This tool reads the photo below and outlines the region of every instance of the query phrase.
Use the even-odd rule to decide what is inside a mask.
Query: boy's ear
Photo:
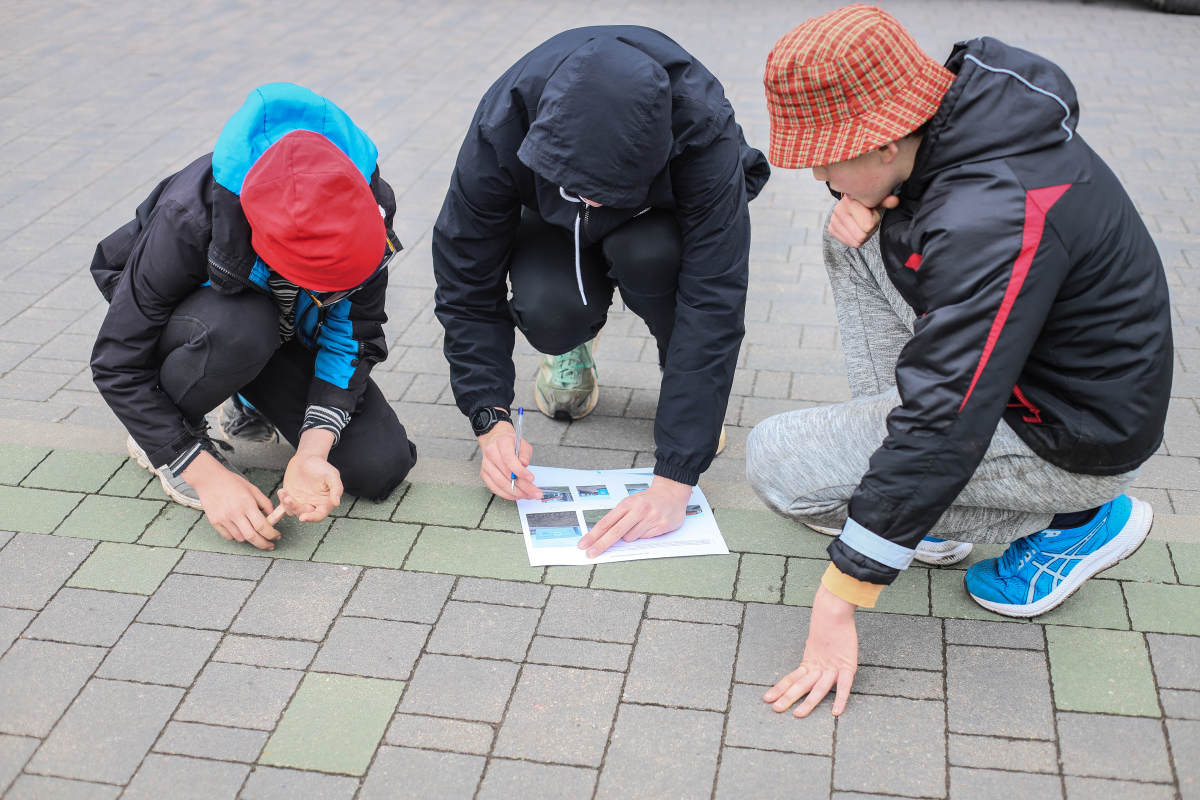
[[[891,164],[899,154],[899,147],[895,141],[891,141],[877,149],[882,159],[884,164]]]

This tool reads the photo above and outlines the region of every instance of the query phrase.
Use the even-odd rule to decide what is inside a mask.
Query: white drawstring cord
[[[584,305],[588,304],[582,281],[581,266],[580,243],[579,237],[580,233],[580,227],[581,213],[577,213],[576,219],[574,225],[575,267],[578,288]],[[568,195],[564,188],[560,187],[560,195],[569,202],[579,203],[583,203],[581,198]]]

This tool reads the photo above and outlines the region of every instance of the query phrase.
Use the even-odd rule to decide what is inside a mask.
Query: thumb
[[[338,506],[344,490],[339,471],[331,465],[327,465],[328,467],[325,474],[325,478],[328,489],[329,502],[334,506]]]
[[[898,207],[900,201],[898,197],[894,195],[890,195],[885,198],[881,204],[881,208],[888,209],[892,209]]]

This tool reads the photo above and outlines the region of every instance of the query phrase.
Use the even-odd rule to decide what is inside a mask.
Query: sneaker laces
[[[200,445],[226,467],[232,468],[228,462],[217,448],[229,452],[234,452],[234,447],[220,438],[215,440],[209,435],[209,425],[207,419],[203,419],[198,423],[192,423],[185,420],[185,425],[191,434],[199,441]]]
[[[1024,566],[1033,560],[1036,555],[1043,551],[1032,541],[1033,535],[1012,542],[1000,557],[997,566],[997,573],[1004,577],[1015,577]]]
[[[582,371],[596,368],[589,346],[585,343],[562,355],[555,357],[552,374],[554,383],[567,388],[577,388],[582,382]]]
[[[248,408],[235,400],[234,405],[239,414],[233,419],[228,421],[225,426],[228,433],[233,436],[240,435],[246,428],[260,424],[272,425],[259,411]]]

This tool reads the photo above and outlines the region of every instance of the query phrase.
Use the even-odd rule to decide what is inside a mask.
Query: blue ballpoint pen
[[[523,410],[523,406],[518,409],[516,432],[517,434],[515,453],[519,460],[520,447],[522,440]],[[515,490],[515,482],[517,477],[514,471],[511,475],[510,494]]]

